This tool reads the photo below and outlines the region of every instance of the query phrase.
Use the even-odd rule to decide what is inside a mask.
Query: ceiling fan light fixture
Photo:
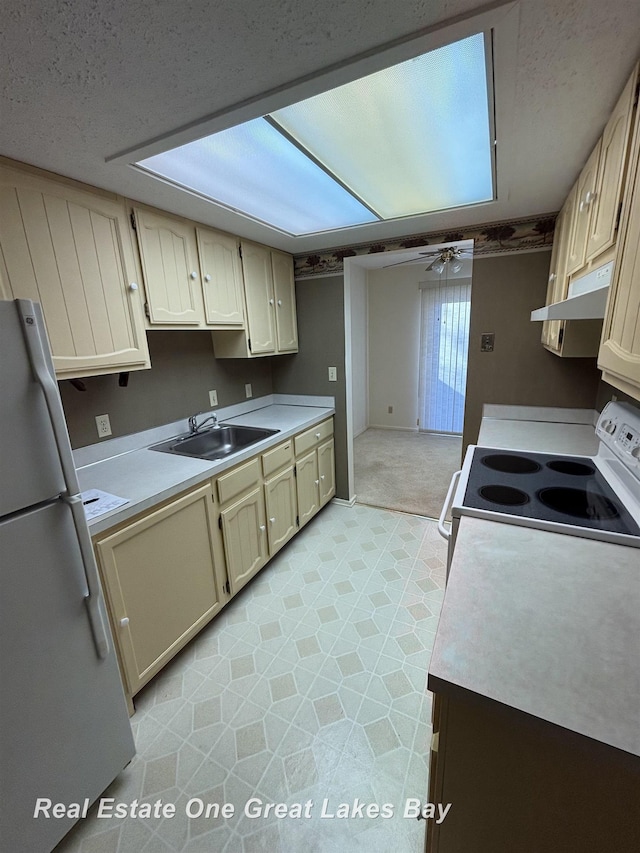
[[[451,263],[451,270],[453,273],[457,273],[461,271],[463,266],[462,262],[460,260],[456,260]]]
[[[445,263],[442,259],[438,259],[432,264],[431,269],[438,274],[442,274],[445,268]]]

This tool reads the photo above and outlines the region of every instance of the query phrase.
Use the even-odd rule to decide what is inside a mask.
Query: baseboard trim
[[[351,507],[355,505],[356,499],[355,494],[351,500],[347,500],[339,498],[333,498],[331,502],[339,505],[344,506]]]
[[[419,432],[419,427],[406,427],[398,426],[380,425],[370,424],[368,429],[376,429],[398,431]]]

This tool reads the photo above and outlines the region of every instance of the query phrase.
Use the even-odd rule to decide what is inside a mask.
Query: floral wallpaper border
[[[474,239],[474,257],[486,254],[507,253],[548,247],[552,245],[554,227],[557,214],[545,214],[536,217],[482,225],[456,230],[442,231],[393,239],[382,242],[369,243],[333,249],[294,257],[295,278],[315,277],[343,272],[343,258],[360,255],[395,251],[402,249],[456,242],[469,239]]]

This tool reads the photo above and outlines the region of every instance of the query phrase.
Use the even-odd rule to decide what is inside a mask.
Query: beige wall
[[[368,274],[369,350],[369,426],[417,430],[419,377],[420,319],[421,300],[418,281],[425,268],[411,265],[394,269],[369,270]],[[387,412],[392,405],[393,413]]]
[[[210,409],[208,391],[217,389],[219,406],[226,406],[246,400],[244,383],[251,383],[254,398],[272,393],[271,358],[215,360],[211,335],[208,331],[150,331],[148,335],[152,369],[130,372],[128,387],[119,387],[117,374],[82,379],[87,391],[80,392],[67,381],[61,381],[59,385],[72,445],[75,448],[98,442],[95,415],[108,413],[114,437],[133,433],[184,418],[196,412]]]
[[[296,283],[296,291],[299,343],[299,353],[291,356],[281,356],[273,359],[273,389],[275,393],[306,394],[335,397],[335,432],[336,494],[338,498],[348,499],[345,360],[344,296],[344,278],[340,276],[307,279]],[[328,366],[337,366],[337,382],[328,382]]]
[[[587,359],[559,358],[543,348],[540,342],[541,324],[530,322],[530,311],[545,305],[550,252],[535,252],[474,259],[472,290],[469,355],[463,445],[476,442],[484,403],[594,408],[600,376],[595,358]],[[495,332],[495,350],[490,353],[480,353],[480,335]]]

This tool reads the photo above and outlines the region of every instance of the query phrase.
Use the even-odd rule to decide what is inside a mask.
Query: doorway
[[[427,269],[434,256],[425,259],[423,252],[436,253],[438,246],[345,259],[345,298],[347,437],[350,499],[431,517],[438,516],[451,476],[460,464],[466,352],[460,345],[465,338],[460,329],[468,328],[472,240],[463,244],[469,251],[464,282],[448,268],[445,275]],[[429,399],[423,379],[428,373],[427,353],[437,365],[441,354],[449,353],[436,370],[438,397]],[[436,343],[431,354],[422,331],[422,315],[441,318]],[[439,309],[435,313],[422,306],[424,293],[425,307],[440,289]],[[433,423],[422,413],[428,402],[432,411],[440,411],[440,420]],[[367,493],[362,476],[367,467],[375,493]],[[443,422],[443,409],[454,414]],[[358,459],[358,483],[356,479],[356,454]]]

